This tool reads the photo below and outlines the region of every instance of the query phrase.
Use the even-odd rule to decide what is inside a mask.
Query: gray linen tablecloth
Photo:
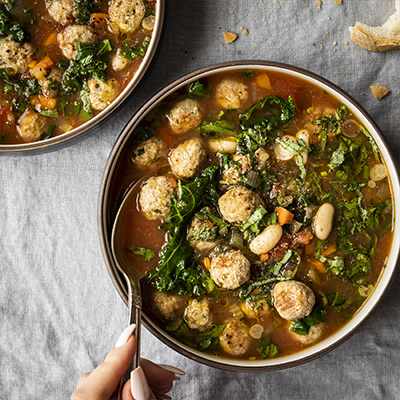
[[[380,54],[362,50],[351,42],[347,28],[356,21],[379,25],[394,11],[393,0],[344,0],[340,6],[332,0],[324,0],[320,10],[315,0],[167,0],[166,24],[161,50],[144,82],[129,101],[101,131],[82,142],[66,149],[44,155],[24,157],[2,157],[0,161],[0,288],[0,398],[9,400],[32,399],[68,399],[80,374],[99,364],[125,326],[128,311],[111,283],[102,257],[97,232],[97,205],[99,188],[105,163],[119,132],[143,102],[169,82],[197,68],[224,61],[250,59],[279,61],[295,65],[319,74],[343,88],[364,106],[381,128],[393,153],[400,163],[399,124],[399,79],[400,51]],[[400,399],[399,359],[400,341],[400,308],[397,304],[400,280],[398,275],[385,298],[360,332],[330,354],[304,365],[279,372],[252,374],[225,372],[195,363],[168,348],[147,331],[143,331],[143,356],[155,361],[175,365],[188,373],[171,391],[174,399],[395,399]],[[392,93],[379,102],[371,95],[370,84],[390,87]],[[235,31],[240,37],[228,46],[223,39],[223,30]],[[250,33],[245,36],[241,27]]]

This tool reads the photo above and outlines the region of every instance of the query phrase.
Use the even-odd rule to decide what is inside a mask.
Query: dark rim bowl
[[[386,265],[373,292],[354,316],[342,329],[318,344],[292,355],[260,361],[235,360],[216,357],[206,354],[181,343],[163,331],[144,313],[143,317],[144,325],[157,337],[170,347],[191,359],[207,365],[233,371],[243,371],[250,372],[276,370],[298,365],[314,359],[326,353],[335,348],[353,335],[372,313],[386,292],[394,277],[400,248],[400,220],[399,209],[395,206],[400,203],[400,193],[399,176],[396,164],[383,138],[382,133],[365,110],[349,95],[332,83],[317,75],[302,69],[281,63],[258,61],[239,61],[219,64],[200,69],[185,76],[168,85],[151,98],[132,118],[119,137],[110,155],[105,170],[100,192],[98,217],[100,240],[103,253],[110,276],[116,288],[123,300],[127,303],[127,293],[125,285],[115,265],[110,246],[110,240],[113,220],[129,183],[125,182],[125,187],[116,194],[110,192],[117,183],[113,181],[120,156],[127,156],[126,151],[132,140],[132,132],[144,116],[169,94],[195,80],[220,72],[238,69],[263,69],[267,71],[280,71],[315,84],[334,96],[353,111],[372,135],[380,150],[389,172],[389,179],[394,199],[394,237],[390,254]]]
[[[155,23],[149,47],[138,69],[126,87],[108,107],[90,120],[66,133],[54,137],[44,141],[38,141],[30,143],[16,144],[0,144],[0,154],[7,154],[30,155],[55,150],[59,148],[67,146],[79,140],[89,136],[89,134],[94,132],[96,128],[108,119],[120,108],[133,92],[143,78],[156,52],[160,39],[164,22],[165,6],[165,0],[157,0],[155,15]]]

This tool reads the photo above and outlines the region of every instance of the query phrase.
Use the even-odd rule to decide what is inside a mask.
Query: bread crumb
[[[232,10],[230,10],[230,14],[234,14],[234,11]]]
[[[316,44],[317,43],[312,43],[312,46],[315,46]]]
[[[264,25],[268,25],[268,22],[266,21],[265,20]]]
[[[322,1],[320,0],[316,0],[316,4],[318,5],[318,9],[321,9]]]
[[[223,33],[224,37],[226,43],[231,43],[237,39],[237,35],[234,33],[228,31],[224,31]]]
[[[342,0],[332,0],[337,4],[342,4]]]
[[[349,41],[345,41],[344,44],[347,45],[349,44]]]
[[[330,20],[331,20],[331,17],[328,16],[327,19]]]
[[[370,88],[374,97],[379,100],[381,99],[391,92],[391,90],[385,87],[381,86],[370,86]]]
[[[333,44],[335,47],[337,45],[337,41],[334,41]]]
[[[243,29],[243,33],[246,37],[249,33],[247,29]]]

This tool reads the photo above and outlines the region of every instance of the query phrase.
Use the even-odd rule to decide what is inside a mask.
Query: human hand
[[[132,334],[135,328],[133,323],[123,331],[114,348],[107,355],[104,362],[91,372],[82,375],[77,382],[77,389],[71,396],[71,400],[109,400],[119,385],[120,380],[131,364],[134,355],[136,351],[136,339]],[[122,392],[122,400],[152,400],[171,399],[165,394],[171,390],[174,380],[181,379],[176,375],[184,375],[184,372],[174,367],[166,365],[157,365],[146,359],[141,359],[139,367],[131,372],[131,377],[124,386]]]

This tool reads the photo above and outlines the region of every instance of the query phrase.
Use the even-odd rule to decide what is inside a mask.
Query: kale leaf
[[[290,330],[300,335],[307,335],[311,327],[325,321],[324,320],[324,316],[326,312],[322,305],[318,304],[314,306],[314,307],[311,313],[307,316],[302,319],[295,320],[291,323]]]
[[[10,39],[18,42],[22,42],[27,36],[26,32],[23,27],[21,23],[13,19],[12,15],[10,14],[4,6],[0,6],[0,35],[9,35]]]
[[[139,58],[145,55],[150,44],[150,37],[146,37],[142,43],[139,47],[128,45],[130,44],[124,43],[123,43],[121,47],[120,54],[122,54],[126,60],[131,61],[136,58]]]
[[[143,261],[148,261],[152,260],[155,256],[155,254],[153,250],[148,248],[139,247],[129,246],[128,249],[133,254],[141,256]]]
[[[107,39],[100,43],[92,45],[92,44],[79,43],[76,58],[70,61],[64,73],[62,85],[67,94],[71,94],[77,90],[81,90],[85,82],[91,77],[96,77],[105,83],[107,80],[107,76],[105,71],[107,68],[107,63],[103,56],[113,49],[112,43]]]
[[[270,296],[271,287],[270,285],[279,281],[284,281],[293,279],[297,272],[301,259],[298,253],[293,250],[288,250],[282,260],[274,263],[265,268],[260,276],[252,276],[250,280],[234,291],[234,294],[239,297],[240,300],[245,301],[245,300],[252,301],[260,300]],[[289,267],[286,269],[291,271],[291,273],[287,275],[282,275],[281,271],[284,266]]]
[[[196,339],[197,347],[202,351],[215,346],[219,343],[219,336],[221,335],[227,324],[224,324],[220,325],[214,325],[212,328],[205,332],[200,333],[197,337]]]
[[[276,344],[272,343],[270,339],[268,338],[260,338],[259,341],[259,346],[257,347],[257,351],[259,352],[263,359],[273,358],[274,357],[278,355],[279,351],[278,347]]]
[[[186,226],[190,218],[196,211],[202,202],[211,183],[216,179],[217,166],[208,167],[191,183],[184,185],[179,180],[178,187],[178,194],[177,198],[171,198],[170,217],[168,224],[168,244],[164,247],[160,253],[160,260],[156,270],[149,273],[148,278],[149,282],[155,286],[157,290],[166,291],[177,289],[180,294],[189,295],[200,295],[205,293],[208,287],[213,287],[212,282],[210,277],[203,271],[201,267],[197,266],[193,256],[193,251],[189,243],[186,238]]]
[[[95,9],[95,1],[91,0],[74,0],[75,6],[75,10],[78,15],[78,17],[77,22],[80,24],[84,24],[89,22],[91,15]]]
[[[188,97],[192,99],[196,97],[210,96],[209,95],[211,94],[209,92],[202,83],[198,80],[196,80],[189,85],[187,89],[188,93]]]

